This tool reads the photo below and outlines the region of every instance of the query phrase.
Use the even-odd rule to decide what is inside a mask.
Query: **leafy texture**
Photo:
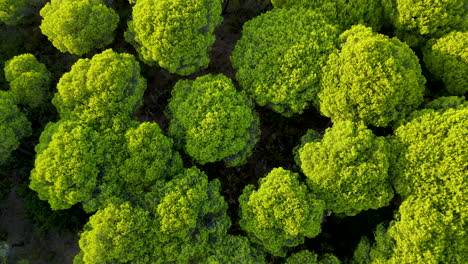
[[[43,18],[40,28],[43,34],[47,36],[54,46],[62,52],[68,52],[72,54],[81,55],[88,53],[93,49],[103,48],[113,41],[113,32],[117,27],[119,16],[113,9],[107,7],[102,0],[52,0],[41,9],[40,14]]]
[[[245,162],[247,157],[251,155],[252,149],[257,141],[260,132],[259,125],[259,120],[251,102],[243,93],[236,90],[231,80],[223,75],[206,75],[198,78],[194,81],[182,80],[175,85],[168,107],[171,114],[170,133],[184,148],[188,154],[201,164],[223,160],[229,166],[236,166]]]
[[[156,232],[153,236],[155,240],[155,249],[152,251],[153,263],[189,263],[193,260],[205,257],[209,250],[210,245],[218,241],[226,235],[227,230],[230,225],[230,220],[226,213],[227,209],[227,205],[220,193],[220,183],[218,180],[208,181],[208,177],[196,167],[193,167],[180,174],[163,186],[157,187],[152,193],[156,193],[159,201],[155,203],[154,197],[151,193],[147,195],[148,207],[153,207],[152,211],[156,217]]]
[[[93,143],[93,139],[98,137],[97,133],[91,129],[72,122],[62,122],[59,127],[53,126],[48,126],[49,129],[55,130],[46,148],[40,145],[38,154],[35,161],[35,167],[31,172],[31,178],[30,188],[38,192],[40,200],[48,200],[53,210],[69,208],[76,203],[90,199],[96,185],[96,181],[99,171],[97,161],[98,157]],[[49,139],[44,136],[43,140]]]
[[[37,107],[43,105],[49,98],[49,94],[48,90],[50,83],[50,73],[44,64],[38,62],[34,55],[30,54],[22,54],[15,57],[5,63],[5,78],[10,84],[10,91],[17,104],[28,105],[31,107]]]
[[[138,0],[133,8],[132,19],[128,24],[128,29],[125,35],[126,40],[132,44],[138,52],[142,61],[148,64],[156,64],[172,73],[176,73],[182,75],[188,75],[208,66],[209,60],[208,52],[215,40],[214,31],[215,27],[220,24],[222,20],[221,13],[221,0],[203,0],[197,1],[175,0]]]
[[[9,93],[4,91],[0,91],[0,165],[4,164],[10,156],[13,151],[19,147],[21,138],[31,135],[31,125],[24,114],[20,112],[19,108],[17,106]]]
[[[424,62],[431,73],[437,78],[442,80],[450,93],[456,95],[462,95],[468,92],[468,32],[452,32],[441,38],[430,40],[427,44],[424,50]]]
[[[303,243],[305,237],[314,237],[320,233],[323,213],[325,206],[324,202],[315,198],[307,189],[305,185],[301,184],[298,179],[298,174],[279,168],[275,168],[266,177],[260,180],[258,190],[252,185],[247,185],[239,199],[240,205],[240,226],[246,231],[253,242],[261,245],[268,251],[274,255],[284,257],[286,248],[295,246]]]
[[[302,250],[298,252],[293,254],[289,257],[286,260],[285,264],[302,264],[306,263],[311,264],[318,264],[317,255],[307,250]]]
[[[396,29],[396,33],[399,38],[404,40],[412,46],[421,46],[427,39],[434,38],[438,38],[452,31],[466,31],[468,28],[468,20],[465,18],[468,13],[466,0],[383,0],[382,2],[387,18],[392,22]]]
[[[86,123],[100,122],[101,123],[109,119],[109,117],[120,115],[127,116],[131,115],[141,103],[142,98],[146,85],[146,81],[140,74],[140,68],[138,63],[132,55],[124,53],[120,54],[111,50],[107,50],[88,59],[80,59],[73,65],[70,72],[64,74],[57,85],[58,94],[57,92],[52,101],[57,108],[62,119],[70,119],[79,120]]]
[[[243,25],[242,37],[235,45],[231,58],[232,65],[237,70],[236,77],[243,89],[261,106],[267,105],[275,111],[285,116],[291,116],[296,113],[302,113],[304,109],[308,107],[310,102],[316,98],[322,73],[322,68],[325,64],[329,53],[334,51],[339,30],[336,26],[329,24],[325,18],[311,10],[291,8],[292,9],[274,9],[256,17]]]
[[[383,10],[380,1],[354,0],[317,0],[313,1],[309,0],[271,0],[274,7],[290,8],[291,7],[304,7],[315,11],[322,14],[335,24],[342,26],[342,28],[347,29],[356,24],[363,24],[371,27],[375,30],[379,30],[383,22],[382,17]]]
[[[310,188],[318,197],[326,202],[326,207],[336,213],[352,216],[364,210],[380,208],[387,205],[393,196],[392,188],[388,177],[390,150],[384,138],[376,136],[361,123],[356,123],[349,121],[334,123],[332,128],[327,129],[321,141],[315,141],[306,144],[299,150],[300,166],[307,178],[307,182]]]
[[[210,255],[206,260],[206,264],[232,263],[243,264],[264,264],[265,262],[264,258],[265,258],[264,254],[260,251],[252,247],[248,239],[244,237],[238,236],[228,235],[219,242],[213,245]]]
[[[422,93],[424,89],[425,79],[422,74],[418,59],[412,50],[404,43],[395,38],[391,39],[383,35],[373,33],[370,28],[359,25],[345,32],[340,36],[342,43],[341,49],[339,53],[331,55],[325,68],[322,83],[322,89],[319,94],[321,112],[326,116],[331,117],[333,121],[348,120],[356,121],[361,120],[368,125],[385,127],[412,112],[423,100]]]
[[[148,213],[144,210],[140,208],[131,206],[128,202],[120,205],[111,204],[104,209],[98,211],[95,215],[91,216],[83,231],[80,235],[79,245],[83,253],[76,258],[81,258],[81,260],[75,259],[75,263],[99,263],[127,263],[130,261],[137,260],[131,263],[148,263],[148,256],[145,256],[149,250],[148,245],[154,239],[150,235],[152,221]]]
[[[38,4],[39,0],[0,0],[0,21],[8,25],[20,25],[24,17],[31,14],[34,8],[34,6]]]

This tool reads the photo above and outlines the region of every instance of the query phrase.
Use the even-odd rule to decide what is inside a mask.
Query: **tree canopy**
[[[252,150],[256,143],[260,132],[258,115],[253,109],[253,105],[243,92],[238,92],[229,78],[223,75],[205,75],[193,81],[187,80],[180,80],[175,86],[168,106],[171,120],[169,132],[183,147],[188,154],[201,164],[223,160],[229,166],[235,166],[245,163],[247,157],[251,155]]]
[[[6,81],[9,82],[11,94],[15,100],[16,104],[28,105],[31,107],[37,107],[46,103],[50,96],[49,91],[50,79],[51,75],[44,64],[38,62],[35,56],[31,54],[23,54],[14,57],[5,63],[5,69],[4,67]]]
[[[361,123],[356,123],[349,121],[342,121],[334,124],[332,128],[327,129],[322,139],[305,144],[299,151],[300,167],[307,178],[307,182],[311,190],[320,199],[324,200],[327,208],[336,213],[351,216],[355,215],[363,210],[376,209],[387,205],[393,196],[393,192],[389,177],[390,155],[392,155],[386,141],[383,137],[377,137]]]
[[[244,90],[261,106],[266,106],[283,115],[289,117],[293,115],[302,113],[316,97],[322,73],[322,68],[325,64],[329,53],[334,51],[339,31],[337,27],[329,23],[323,16],[310,10],[302,8],[292,8],[288,9],[274,9],[262,14],[247,22],[243,26],[241,39],[237,42],[231,56],[232,65],[237,70],[236,79]]]
[[[31,15],[34,8],[39,2],[41,0],[0,0],[0,21],[8,25],[15,25],[22,24],[22,21],[26,16]]]
[[[363,24],[371,27],[375,30],[379,30],[383,22],[383,9],[380,1],[354,0],[317,0],[313,1],[307,0],[270,0],[274,7],[288,8],[293,7],[303,7],[314,10],[314,11],[322,14],[335,24],[340,25],[343,29],[347,29],[356,24]]]
[[[126,40],[132,44],[138,52],[141,60],[148,64],[156,64],[172,73],[183,75],[189,75],[203,68],[207,67],[210,60],[207,54],[215,40],[214,29],[222,22],[221,11],[221,0],[203,0],[197,1],[175,0],[138,0],[133,7],[132,20],[128,22],[128,29],[125,35]]]
[[[333,121],[348,120],[357,121],[362,120],[368,125],[383,127],[387,126],[409,114],[423,102],[422,94],[425,88],[425,79],[421,72],[421,67],[418,59],[414,52],[404,43],[395,38],[390,39],[386,36],[372,32],[370,28],[358,24],[340,35],[341,49],[338,53],[330,55],[328,62],[323,71],[322,89],[318,95],[320,102],[320,110],[323,115],[330,117]]]
[[[81,56],[95,49],[103,48],[113,41],[113,33],[117,26],[119,19],[118,14],[112,9],[106,6],[102,0],[52,0],[41,9],[40,14],[43,18],[40,28],[43,34],[47,36],[54,46],[62,52],[67,52]]]
[[[438,39],[433,39],[428,42],[424,50],[424,63],[432,74],[437,78],[442,80],[446,88],[451,94],[458,95],[462,95],[468,92],[468,32],[456,32],[454,31]]]
[[[87,123],[102,122],[109,119],[109,117],[121,115],[128,116],[132,114],[141,103],[143,94],[146,87],[146,81],[140,74],[140,69],[139,64],[132,55],[123,53],[117,53],[109,49],[88,59],[80,59],[72,66],[71,70],[63,75],[57,85],[57,92],[51,102],[56,106],[62,119],[79,120]]]
[[[262,245],[269,252],[276,256],[285,256],[287,247],[292,247],[297,245],[303,243],[305,237],[313,238],[320,233],[323,214],[325,207],[325,203],[321,200],[317,199],[298,179],[298,174],[281,168],[275,168],[265,177],[260,179],[258,190],[252,185],[247,185],[244,189],[243,194],[239,197],[240,209],[240,225],[247,233],[252,242]]]
[[[0,166],[7,161],[13,151],[19,147],[21,138],[31,135],[31,125],[27,118],[20,110],[15,103],[15,102],[9,92],[0,91]]]

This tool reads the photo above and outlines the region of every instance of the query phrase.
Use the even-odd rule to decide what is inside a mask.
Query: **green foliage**
[[[257,191],[253,185],[247,185],[239,199],[240,205],[240,225],[248,234],[252,241],[261,245],[268,251],[276,256],[285,256],[286,247],[292,247],[303,243],[305,237],[314,237],[320,233],[321,225],[325,203],[321,200],[316,199],[298,179],[298,174],[279,168],[275,168],[267,176],[259,181],[259,187]]]
[[[91,128],[69,121],[61,122],[58,127],[51,125],[47,128],[56,130],[46,148],[42,144],[38,148],[40,154],[37,155],[35,162],[35,167],[31,172],[30,180],[31,178],[30,188],[38,192],[40,200],[48,200],[53,210],[69,208],[76,203],[89,200],[96,186],[99,169],[97,165],[98,155],[93,140],[99,137],[98,133]]]
[[[322,82],[322,89],[318,95],[320,102],[320,109],[323,115],[331,117],[333,121],[348,120],[356,121],[362,120],[368,125],[385,127],[412,112],[423,100],[422,94],[424,90],[425,79],[422,74],[418,59],[412,50],[404,43],[395,38],[391,39],[385,36],[372,32],[370,28],[358,25],[340,35],[342,43],[340,53],[330,55],[328,63],[325,67]]]
[[[317,0],[313,1],[309,0],[271,0],[274,7],[288,8],[293,7],[303,7],[311,9],[322,14],[335,24],[340,25],[343,29],[347,29],[356,24],[363,24],[371,27],[378,32],[383,22],[382,17],[383,10],[380,1],[356,0]]]
[[[316,97],[322,73],[322,68],[325,64],[329,54],[334,51],[339,30],[336,26],[329,24],[325,18],[311,10],[290,8],[292,9],[274,9],[256,17],[243,25],[243,33],[241,38],[236,44],[231,56],[232,66],[237,69],[236,78],[243,89],[262,106],[267,105],[275,111],[285,116],[289,117],[297,113],[302,113]]]
[[[381,222],[376,228],[374,233],[375,237],[375,240],[372,244],[367,237],[363,237],[355,250],[353,258],[351,263],[361,264],[382,263],[388,263],[388,261],[393,254],[393,250],[395,243],[393,239],[389,234],[385,224]]]
[[[265,258],[264,254],[260,251],[252,247],[248,239],[244,237],[239,236],[227,235],[219,242],[213,245],[210,254],[205,263],[208,264],[232,263],[241,264],[264,264],[265,262],[264,258]]]
[[[456,95],[462,95],[468,92],[468,32],[452,32],[439,39],[433,39],[428,42],[424,50],[424,62],[431,73],[437,78],[442,80],[450,93]]]
[[[395,241],[396,245],[394,249],[394,253],[390,261],[392,263],[464,263],[466,260],[466,253],[468,249],[468,238],[466,234],[466,222],[468,214],[463,206],[468,203],[467,195],[465,190],[464,197],[449,197],[444,200],[437,200],[437,197],[428,196],[424,197],[411,196],[403,202],[399,209],[399,216],[397,220],[389,230],[390,235]],[[466,182],[464,185],[466,191]]]
[[[29,15],[33,12],[34,7],[38,2],[38,0],[0,0],[0,21],[8,25],[17,25],[21,24],[24,17]]]
[[[175,0],[138,0],[133,7],[133,20],[128,22],[128,29],[125,35],[125,39],[135,47],[139,54],[142,61],[148,64],[156,64],[172,73],[183,75],[188,75],[208,66],[209,60],[208,52],[215,40],[214,31],[215,27],[222,22],[221,11],[222,0],[201,0],[197,1]]]
[[[298,252],[293,254],[289,257],[286,260],[285,264],[306,264],[304,263],[311,264],[318,264],[317,255],[307,250],[302,250]]]
[[[113,9],[107,7],[102,0],[52,0],[41,9],[40,14],[43,18],[40,28],[43,34],[47,36],[54,46],[62,52],[68,52],[72,54],[81,55],[88,53],[95,48],[98,49],[103,48],[113,41],[113,32],[117,27],[119,16]]]
[[[44,64],[38,62],[34,55],[30,54],[23,54],[14,57],[5,63],[5,78],[10,84],[10,91],[17,104],[28,105],[34,108],[43,105],[49,98],[48,88],[49,89],[51,75]]]
[[[334,124],[332,128],[327,129],[322,140],[305,144],[299,151],[300,165],[308,180],[307,182],[310,188],[318,197],[326,202],[326,207],[336,213],[351,216],[355,215],[363,210],[376,209],[387,205],[394,195],[388,177],[390,150],[384,138],[376,136],[361,123],[356,123],[349,121],[343,121]]]
[[[71,71],[64,74],[57,85],[58,94],[57,92],[52,101],[57,108],[62,119],[66,119],[79,120],[85,123],[98,122],[104,122],[117,115],[130,116],[141,103],[144,91],[146,88],[146,81],[140,74],[140,68],[138,63],[132,55],[123,53],[119,54],[109,49],[101,53],[96,55],[91,59],[80,59],[72,66]]]
[[[182,144],[188,154],[201,164],[222,160],[229,166],[236,166],[246,162],[246,158],[251,155],[253,147],[258,140],[260,132],[258,114],[253,110],[253,105],[243,92],[238,92],[230,79],[223,75],[205,75],[193,81],[187,80],[181,80],[175,86],[168,107],[171,115],[170,134]]]
[[[295,147],[294,147],[293,151],[294,159],[295,163],[300,167],[301,166],[300,151],[307,143],[314,142],[320,142],[323,136],[318,132],[312,129],[308,129],[305,135],[301,137],[301,139],[300,144]]]
[[[95,215],[91,216],[83,231],[80,235],[79,245],[83,253],[78,258],[82,258],[82,260],[76,259],[74,263],[102,263],[126,263],[133,260],[138,260],[131,263],[149,263],[144,256],[149,249],[148,244],[156,238],[152,238],[150,233],[152,221],[147,211],[140,208],[131,206],[128,202],[120,205],[109,204],[105,209],[98,211]]]
[[[164,135],[158,124],[146,122],[135,128],[130,128],[125,134],[128,156],[119,169],[121,173],[120,177],[125,182],[126,188],[129,185],[141,186],[145,187],[168,176],[174,175],[182,169],[182,160],[178,152],[173,151],[173,140]]]
[[[153,236],[155,240],[155,248],[152,252],[154,263],[188,263],[193,260],[205,257],[211,245],[225,236],[231,221],[227,215],[227,205],[220,193],[220,183],[217,179],[209,182],[207,175],[195,167],[186,170],[164,185],[156,188],[153,192],[146,196],[148,205],[156,216],[156,232]],[[154,194],[159,198],[156,204]]]
[[[395,130],[396,139],[395,143],[401,148],[395,168],[395,187],[396,191],[404,197],[414,194],[420,196],[429,196],[443,200],[456,197],[461,201],[465,195],[464,192],[466,175],[468,148],[468,106],[466,102],[457,108],[451,108],[435,110],[431,109],[424,109],[413,113],[405,124]]]
[[[466,0],[383,0],[382,2],[387,18],[392,22],[396,29],[396,33],[399,37],[407,42],[412,46],[418,46],[422,45],[424,41],[430,38],[438,38],[452,31],[466,31],[468,28],[468,21],[466,17],[468,10],[466,6]]]
[[[17,106],[9,93],[4,91],[0,91],[0,166],[7,161],[13,151],[19,147],[21,139],[30,135],[31,133],[31,125],[24,114],[20,112],[19,108]]]

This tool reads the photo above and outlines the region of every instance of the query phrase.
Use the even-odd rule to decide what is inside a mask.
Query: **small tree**
[[[170,112],[171,120],[169,131],[172,136],[181,143],[188,154],[201,164],[222,160],[229,166],[236,166],[246,162],[246,157],[250,156],[260,133],[258,117],[251,102],[242,92],[238,92],[230,79],[223,75],[206,75],[198,78],[194,81],[182,80],[175,85],[168,107]]]
[[[240,236],[227,235],[218,242],[213,244],[212,248],[210,252],[210,256],[206,260],[205,264],[233,263],[242,264],[265,264],[265,256],[263,252],[253,247],[252,246],[247,238]]]
[[[57,108],[62,119],[66,119],[79,120],[86,123],[95,122],[103,123],[109,120],[116,115],[128,116],[132,114],[141,103],[143,94],[146,87],[146,81],[140,74],[140,68],[138,63],[132,55],[123,53],[119,54],[109,49],[101,53],[96,55],[91,59],[80,59],[73,65],[70,72],[64,74],[57,85],[58,94],[56,92],[52,102]]]
[[[17,106],[9,93],[10,92],[0,91],[0,165],[4,164],[10,156],[13,151],[19,147],[21,138],[31,135],[31,125],[24,114],[20,112],[19,108]]]
[[[321,229],[321,225],[325,203],[321,200],[316,199],[314,195],[308,191],[306,186],[300,183],[298,179],[298,174],[279,168],[275,168],[264,178],[260,179],[258,191],[253,185],[249,185],[244,188],[243,194],[239,197],[240,209],[240,226],[246,231],[253,242],[261,245],[269,252],[276,256],[285,256],[287,247],[293,247],[304,242],[305,237],[312,238],[319,234]]]
[[[468,32],[452,32],[439,39],[433,39],[428,42],[424,50],[424,62],[431,73],[437,78],[443,81],[447,90],[452,94],[457,95],[462,95],[468,92]]]
[[[58,126],[48,125],[48,129],[55,130],[49,142],[42,144],[47,144],[47,147],[41,144],[35,162],[35,167],[31,172],[30,183],[29,187],[37,192],[40,199],[48,201],[53,210],[70,208],[74,204],[91,199],[92,195],[97,183],[97,177],[99,173],[98,164],[98,157],[94,144],[98,134],[93,130],[89,128],[70,121],[60,123]],[[47,136],[53,133],[46,132]],[[49,137],[43,137],[46,141]]]
[[[5,63],[5,78],[10,84],[10,91],[17,104],[29,105],[31,107],[37,107],[43,105],[49,98],[50,73],[44,64],[38,62],[34,55],[30,54],[23,54],[15,57]]]
[[[41,9],[40,15],[44,18],[40,27],[43,34],[47,36],[54,46],[62,52],[67,52],[78,55],[82,55],[87,53],[94,49],[98,49],[103,48],[113,41],[113,33],[117,26],[119,19],[118,14],[112,9],[107,7],[102,0],[52,0]]]
[[[410,48],[404,43],[395,38],[391,39],[383,35],[373,33],[371,29],[364,26],[358,25],[343,33],[340,37],[342,43],[340,52],[331,55],[325,68],[322,83],[322,89],[319,94],[321,112],[326,116],[331,117],[333,121],[348,120],[357,121],[362,120],[368,125],[384,127],[406,116],[422,103],[425,80],[422,74],[418,58]]]
[[[152,248],[147,246],[156,238],[150,236],[151,233],[153,221],[148,212],[127,202],[120,205],[110,204],[105,208],[90,217],[89,222],[85,225],[84,230],[80,235],[79,245],[81,249],[82,253],[76,256],[74,263],[84,263],[88,264],[97,263],[127,263],[130,261],[137,261],[133,263],[149,263],[148,256]]]
[[[336,26],[329,24],[324,17],[310,10],[292,8],[288,9],[274,9],[256,17],[243,25],[242,37],[236,44],[230,59],[236,71],[236,78],[244,90],[261,106],[266,105],[282,115],[289,117],[295,114],[302,113],[316,97],[319,87],[323,67],[329,54],[334,51],[339,30]]]
[[[396,29],[396,35],[411,46],[419,46],[424,45],[424,42],[431,38],[439,38],[452,31],[466,31],[468,28],[468,23],[466,17],[468,10],[466,7],[466,0],[389,0],[383,0],[382,3],[388,20],[392,22]]]
[[[135,47],[139,54],[142,61],[148,64],[156,64],[172,73],[183,75],[188,75],[208,66],[209,60],[208,52],[215,40],[214,30],[222,21],[221,13],[222,9],[222,0],[203,0],[197,1],[175,0],[138,0],[133,7],[132,20],[128,24],[128,29],[125,35],[125,39]]]
[[[388,171],[389,167],[390,150],[384,138],[376,136],[361,123],[354,123],[349,121],[335,123],[332,128],[327,129],[321,141],[316,141],[305,144],[299,151],[300,165],[302,170],[306,176],[309,187],[318,197],[326,202],[326,207],[336,213],[351,216],[355,215],[363,210],[376,209],[387,205],[393,196],[393,191],[390,183]]]
[[[352,25],[363,24],[371,27],[375,30],[378,31],[384,22],[382,17],[383,11],[380,1],[354,0],[317,0],[313,1],[307,0],[271,0],[274,7],[288,8],[293,7],[302,7],[312,9],[324,15],[332,22],[340,26],[344,29],[349,29]]]

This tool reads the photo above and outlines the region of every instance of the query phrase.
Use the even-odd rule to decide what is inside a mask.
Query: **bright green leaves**
[[[41,9],[40,15],[44,18],[40,27],[43,34],[47,36],[54,46],[62,52],[67,52],[78,55],[82,55],[87,53],[94,49],[98,49],[103,48],[113,41],[113,32],[117,27],[119,16],[114,10],[106,6],[102,0],[53,0]]]
[[[128,261],[139,260],[131,263],[150,263],[144,260],[144,255],[149,249],[148,245],[152,239],[150,235],[151,227],[152,222],[148,212],[138,207],[134,207],[127,203],[119,205],[111,204],[104,209],[97,212],[95,215],[91,216],[83,231],[80,236],[79,244],[82,251],[82,259],[83,263],[127,263]],[[79,262],[75,259],[75,263]]]
[[[125,53],[120,54],[111,50],[107,50],[89,59],[80,59],[73,65],[71,71],[63,75],[57,86],[58,93],[55,96],[52,101],[57,108],[62,119],[69,119],[80,120],[87,123],[103,123],[111,117],[120,115],[125,116],[131,115],[141,103],[143,94],[146,87],[146,81],[140,74],[140,68],[138,63],[133,56]]]
[[[15,102],[9,92],[0,91],[0,166],[10,157],[11,152],[18,148],[20,144],[20,140],[24,137],[31,135],[31,125],[24,114],[20,112],[20,110],[15,103]]]
[[[371,27],[375,30],[379,30],[383,22],[382,17],[383,10],[380,1],[356,0],[317,0],[313,1],[307,0],[271,0],[274,7],[290,8],[291,7],[302,7],[314,10],[314,11],[324,15],[328,19],[335,24],[340,25],[343,29],[347,29],[356,24],[363,24]]]
[[[211,255],[206,259],[206,264],[232,263],[243,264],[261,264],[265,263],[265,257],[263,252],[251,246],[250,242],[247,238],[239,236],[227,235],[223,239],[212,246],[212,250],[210,253]]]
[[[246,231],[253,242],[260,244],[268,251],[277,256],[285,256],[285,247],[292,247],[303,243],[305,237],[314,237],[320,233],[320,227],[325,207],[325,203],[321,200],[317,200],[298,179],[298,174],[279,168],[275,168],[266,177],[260,180],[258,190],[252,185],[248,185],[239,199],[240,205],[240,225]]]
[[[49,95],[48,91],[50,82],[50,73],[44,64],[38,62],[34,55],[30,54],[24,54],[14,57],[5,63],[5,79],[10,83],[10,91],[17,104],[28,105],[34,108],[42,105],[49,99]]]
[[[127,184],[139,186],[142,185],[150,185],[156,181],[163,179],[168,175],[173,175],[182,168],[182,161],[178,153],[173,150],[173,140],[165,136],[159,126],[155,123],[145,122],[134,128],[130,128],[126,133],[126,144],[128,153],[128,157],[119,169],[122,175],[122,180]]]
[[[89,128],[78,125],[72,122],[63,122],[58,127],[48,126],[49,129],[54,129],[55,131],[45,149],[41,146],[41,154],[36,157],[35,163],[35,167],[31,172],[31,179],[30,188],[38,192],[39,196],[42,200],[48,200],[53,210],[66,209],[78,202],[86,201],[91,198],[92,193],[96,186],[96,182],[99,171],[97,160],[97,154],[92,141],[99,136],[96,132]]]
[[[183,75],[188,75],[208,66],[209,60],[208,52],[215,40],[214,31],[215,27],[220,24],[222,20],[221,13],[221,0],[201,0],[197,1],[175,0],[138,0],[133,8],[133,20],[128,22],[128,29],[125,35],[126,40],[133,45],[138,52],[142,61],[148,64],[156,64],[172,73]]]
[[[455,108],[439,109],[441,110],[426,109],[414,112],[410,117],[408,122],[396,129],[396,142],[402,150],[395,168],[397,177],[395,181],[395,190],[404,197],[412,195],[425,196],[429,195],[435,199],[444,200],[455,197],[460,201],[466,198],[466,169],[468,165],[468,108],[465,101],[465,105],[460,105]]]
[[[361,210],[376,209],[387,205],[393,196],[392,188],[389,182],[388,173],[390,162],[390,150],[384,138],[376,136],[361,123],[346,121],[336,123],[330,128],[326,130],[322,140],[317,140],[306,144],[298,151],[301,168],[308,180],[307,182],[310,188],[319,199],[325,200],[327,209],[331,209],[335,213],[351,216],[358,214]]]
[[[442,80],[450,93],[456,95],[462,95],[468,92],[468,32],[452,32],[441,38],[430,40],[427,44],[424,50],[424,60],[425,64],[431,73],[437,78]]]
[[[322,82],[322,89],[318,96],[320,100],[320,109],[323,115],[331,117],[333,121],[347,120],[358,121],[362,120],[368,125],[383,127],[387,126],[411,113],[423,100],[422,94],[425,82],[418,59],[412,50],[404,43],[396,39],[390,39],[383,35],[372,33],[371,29],[358,25],[343,33],[340,37],[343,43],[339,53],[331,55],[325,67]]]
[[[337,27],[329,24],[322,16],[306,9],[273,9],[249,21],[244,24],[242,38],[237,42],[232,54],[231,59],[233,66],[237,70],[236,77],[243,89],[261,106],[267,105],[275,111],[285,116],[291,116],[297,113],[302,113],[312,100],[316,99],[323,67],[329,54],[334,51],[337,38],[339,32]]]
[[[237,91],[230,79],[223,75],[206,75],[198,78],[194,81],[182,80],[175,85],[168,107],[171,115],[170,133],[176,140],[182,144],[188,154],[201,164],[223,160],[229,166],[236,166],[242,164],[251,153],[260,133],[258,117],[249,99],[242,93]]]
[[[412,46],[419,46],[423,43],[425,39],[440,37],[451,31],[466,31],[468,28],[468,21],[466,17],[468,10],[466,6],[466,0],[383,0],[382,3],[389,19],[391,20],[396,29],[396,35],[407,42]]]

